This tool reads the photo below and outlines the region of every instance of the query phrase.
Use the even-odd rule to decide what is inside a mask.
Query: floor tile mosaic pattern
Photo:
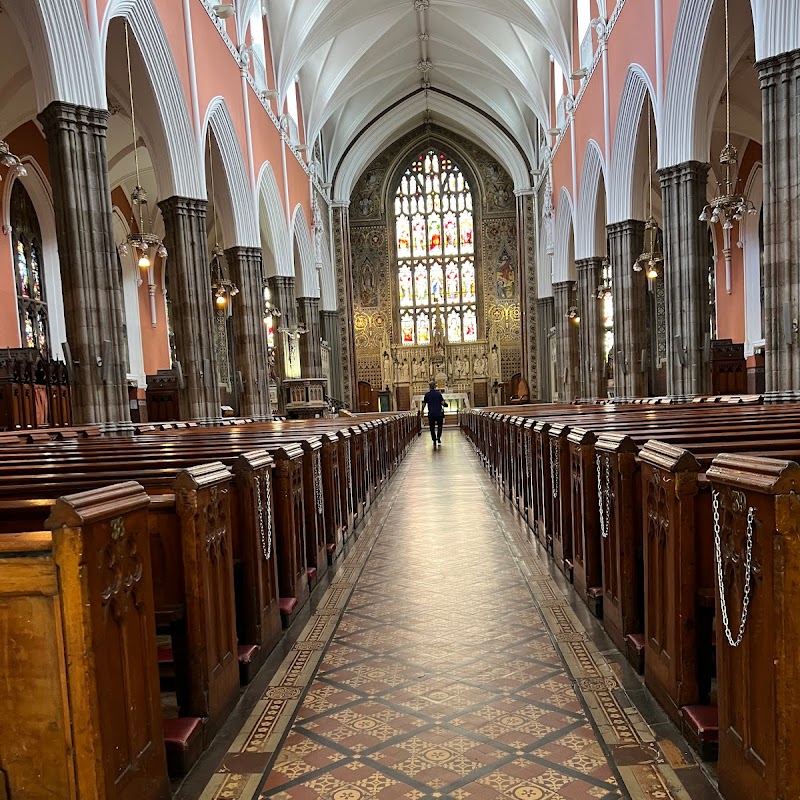
[[[647,727],[603,707],[617,701],[613,676],[590,647],[562,597],[551,590],[535,565],[525,564],[514,539],[505,537],[497,513],[484,492],[494,491],[465,440],[449,431],[440,450],[421,439],[375,507],[379,509],[262,701],[202,798],[275,798],[279,800],[336,800],[452,798],[459,800],[606,800],[632,797],[684,798],[656,757],[636,760],[636,767],[655,787],[652,793],[630,795],[596,732],[605,726],[610,746],[646,747]],[[553,639],[571,647],[562,657]],[[575,688],[588,691],[584,706]]]

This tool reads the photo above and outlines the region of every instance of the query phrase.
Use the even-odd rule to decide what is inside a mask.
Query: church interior
[[[6,74],[0,124],[0,800],[800,800],[800,537],[800,13],[790,0],[1,0],[0,34]]]

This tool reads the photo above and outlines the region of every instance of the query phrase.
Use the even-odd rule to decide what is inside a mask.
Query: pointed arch
[[[42,110],[55,100],[103,110],[107,105],[95,58],[83,5],[79,0],[50,0],[46,2],[33,2],[29,0],[5,0],[3,6],[13,21],[25,47],[33,74],[38,107]]]
[[[598,195],[600,190],[600,179],[603,178],[603,192],[607,184],[605,178],[606,172],[601,149],[594,139],[588,141],[580,184],[578,204],[577,223],[575,233],[575,255],[577,259],[589,258],[601,254],[596,252],[598,239],[597,220]],[[602,230],[602,238],[605,239],[605,230]]]
[[[656,132],[656,147],[659,140],[659,122],[654,88],[649,76],[644,68],[637,64],[631,64],[628,69],[620,103],[615,132],[608,187],[609,200],[607,210],[609,224],[634,219],[634,181],[635,162],[641,118],[646,106],[645,102],[648,97],[653,108]]]
[[[27,170],[27,175],[23,177],[9,175],[8,179],[3,182],[2,211],[2,220],[5,225],[11,226],[11,194],[14,184],[18,181],[23,185],[34,207],[41,235],[43,274],[48,310],[48,325],[51,351],[54,358],[63,358],[62,343],[66,341],[66,328],[63,290],[57,241],[55,217],[51,187],[43,170],[37,161],[31,156],[23,156],[22,161]],[[8,235],[7,239],[9,248],[13,248],[13,237]],[[10,257],[10,264],[14,264],[13,253]]]
[[[554,245],[553,283],[557,283],[575,279],[575,269],[574,258],[569,257],[575,253],[575,242],[574,237],[575,233],[573,201],[567,189],[562,187],[559,198],[556,214]]]
[[[207,136],[212,132],[221,158],[224,174],[214,178],[221,178],[227,195],[229,213],[219,215],[222,222],[226,246],[260,247],[261,243],[255,211],[255,204],[248,179],[243,155],[230,113],[223,97],[218,96],[211,101],[206,111],[202,127],[204,148],[207,153]],[[217,187],[221,183],[217,179]]]
[[[295,297],[319,297],[319,287],[314,262],[314,249],[309,227],[302,205],[298,204],[294,210],[292,221],[293,240],[299,260],[299,264],[295,263],[294,267],[295,283]]]
[[[106,57],[109,27],[113,19],[119,17],[127,21],[141,53],[148,55],[143,59],[154,101],[154,108],[148,110],[145,102],[141,119],[155,121],[155,125],[143,125],[143,129],[150,134],[152,162],[159,178],[159,189],[164,198],[175,196],[197,199],[205,199],[202,160],[199,153],[197,134],[193,129],[186,100],[172,53],[163,27],[153,4],[153,0],[109,0],[102,22],[101,33],[102,74],[106,74]]]
[[[269,162],[265,162],[260,169],[258,180],[259,227],[261,247],[264,252],[264,277],[271,277],[276,275],[293,276],[293,253],[280,191],[272,166]]]

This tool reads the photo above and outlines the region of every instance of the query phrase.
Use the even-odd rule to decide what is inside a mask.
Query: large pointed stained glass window
[[[459,167],[447,156],[432,148],[418,156],[402,176],[395,200],[399,303],[401,310],[402,344],[407,345],[423,345],[431,342],[432,322],[438,319],[446,320],[447,340],[453,343],[476,341],[478,337],[473,198],[469,185]]]
[[[49,355],[48,328],[48,309],[45,295],[40,228],[33,204],[26,190],[20,181],[15,181],[11,194],[10,215],[13,240],[15,276],[22,347],[36,349],[44,356]]]

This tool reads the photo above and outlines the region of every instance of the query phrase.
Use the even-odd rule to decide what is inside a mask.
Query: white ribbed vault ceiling
[[[386,142],[423,120],[427,101],[422,87],[427,73],[431,89],[426,98],[434,121],[485,140],[479,143],[492,149],[493,142],[475,133],[479,125],[470,123],[477,112],[499,122],[498,136],[508,135],[532,164],[537,119],[547,124],[550,54],[566,69],[569,59],[572,0],[266,0],[278,89],[283,97],[295,77],[299,79],[309,142],[322,133],[330,165],[336,167],[368,126],[380,120]]]

